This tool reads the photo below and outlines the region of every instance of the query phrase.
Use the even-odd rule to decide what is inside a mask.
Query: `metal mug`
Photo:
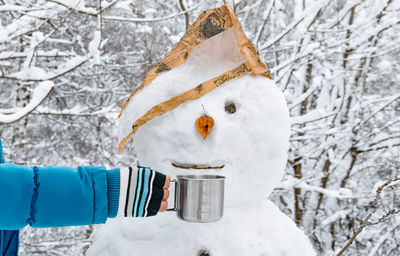
[[[178,175],[175,179],[170,181],[175,183],[174,208],[166,210],[168,211],[176,211],[179,218],[185,221],[201,223],[215,222],[222,218],[224,207],[224,187],[225,177],[217,175]]]

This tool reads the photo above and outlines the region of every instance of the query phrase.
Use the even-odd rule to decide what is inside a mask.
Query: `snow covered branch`
[[[391,104],[397,100],[400,99],[400,94],[396,94],[384,104],[377,109],[369,116],[360,122],[356,127],[356,129],[360,127],[370,120],[373,117],[378,113]]]
[[[292,125],[297,124],[304,124],[306,123],[318,121],[322,119],[327,118],[336,114],[336,112],[332,113],[324,113],[324,111],[322,110],[313,110],[308,113],[304,115],[290,118],[290,121]]]
[[[323,0],[318,0],[320,1],[316,1],[305,10],[302,13],[298,18],[289,25],[287,26],[286,30],[282,31],[279,35],[263,44],[260,48],[259,50],[262,51],[270,47],[281,40],[281,39],[293,30],[304,20],[307,18],[315,16],[329,1]]]
[[[234,1],[237,16],[249,38],[257,45],[261,57],[272,73],[276,84],[284,93],[288,106],[292,131],[290,139],[289,158],[283,183],[270,198],[308,234],[312,234],[317,254],[323,256],[332,255],[342,249],[360,225],[360,218],[365,211],[372,210],[368,204],[377,191],[371,189],[378,181],[398,178],[400,143],[399,109],[400,57],[400,0],[298,1],[268,0]],[[26,164],[106,164],[112,166],[125,166],[134,161],[134,154],[115,155],[115,113],[128,95],[142,82],[143,76],[179,40],[187,25],[201,10],[217,7],[213,1],[197,1],[65,0],[33,1],[3,0],[0,4],[0,111],[0,124],[0,131],[6,147],[12,148],[11,162]],[[368,222],[375,223],[383,216],[381,224],[368,226],[355,240],[359,246],[349,246],[343,254],[354,255],[400,255],[400,248],[396,240],[392,238],[400,235],[399,223],[400,215],[391,213],[397,210],[399,188],[394,181],[386,188],[379,201],[379,209]],[[41,243],[31,242],[33,236],[45,241],[39,230],[31,230],[21,241],[25,246],[21,255],[33,255],[35,250],[44,251]],[[84,254],[84,241],[79,251],[59,249],[58,254],[72,256]],[[65,231],[59,231],[55,237],[73,236]],[[57,90],[51,91],[50,83],[57,84]],[[46,104],[39,104],[47,99]]]
[[[89,60],[93,56],[90,55],[86,56],[77,56],[71,59],[67,62],[53,71],[46,71],[40,68],[32,66],[24,70],[21,70],[13,74],[0,76],[0,78],[4,78],[9,79],[27,81],[39,81],[52,80],[64,75],[69,72],[70,72],[79,67]]]
[[[54,83],[50,81],[44,81],[46,82],[42,82],[33,90],[32,94],[32,98],[30,102],[25,107],[17,109],[14,113],[8,114],[4,114],[0,113],[0,125],[3,124],[9,124],[17,121],[25,117],[26,116],[39,106],[46,98],[50,93],[54,87]]]
[[[200,6],[206,1],[204,0],[192,7],[187,9],[188,10],[183,11],[173,14],[169,15],[165,17],[151,18],[127,18],[116,16],[103,16],[103,20],[113,21],[130,22],[157,22],[166,20],[174,18],[181,15],[184,15],[196,9]]]
[[[119,0],[114,0],[110,2],[106,1],[101,1],[105,3],[101,5],[102,9],[97,10],[93,8],[89,8],[84,6],[84,1],[78,0],[74,0],[70,1],[66,0],[49,0],[47,1],[52,2],[62,6],[66,8],[74,10],[80,13],[89,15],[93,16],[97,16],[98,15],[102,12],[116,4]]]
[[[392,209],[387,212],[375,222],[371,222],[369,221],[372,216],[377,212],[378,208],[378,202],[381,198],[381,195],[384,189],[392,185],[400,180],[400,179],[392,179],[394,180],[389,180],[385,182],[380,186],[377,188],[375,198],[370,204],[371,209],[372,209],[370,213],[365,217],[361,223],[361,224],[358,229],[355,230],[353,234],[348,241],[344,246],[336,255],[337,256],[341,256],[349,247],[354,241],[357,236],[368,226],[375,225],[383,222],[393,215],[394,215],[400,212],[399,210]]]
[[[326,189],[320,187],[307,184],[307,183],[297,179],[296,178],[288,177],[287,179],[282,182],[280,186],[276,187],[277,190],[287,190],[295,188],[300,188],[306,190],[304,191],[309,191],[321,193],[328,196],[329,197],[340,199],[356,199],[365,198],[365,196],[357,195],[353,195],[351,190],[342,188],[338,190],[334,190]]]

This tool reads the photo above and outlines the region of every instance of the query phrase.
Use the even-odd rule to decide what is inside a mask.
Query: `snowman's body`
[[[133,139],[140,164],[172,176],[190,174],[216,174],[225,176],[225,206],[223,218],[218,222],[202,224],[182,221],[173,212],[161,213],[155,217],[139,219],[116,219],[97,229],[93,235],[94,245],[88,250],[88,255],[130,255],[141,256],[158,255],[197,256],[203,249],[213,256],[242,255],[257,256],[261,255],[276,256],[307,256],[315,255],[311,245],[304,233],[298,229],[292,221],[267,199],[273,188],[279,184],[282,178],[287,159],[290,130],[288,110],[283,94],[270,79],[261,76],[253,77],[249,75],[228,81],[199,99],[185,102],[175,109],[155,118],[139,128]],[[207,40],[195,49],[184,64],[159,76],[134,97],[121,118],[123,137],[128,133],[132,123],[153,106],[239,65],[245,61],[239,50],[233,30],[227,30]],[[214,126],[205,140],[195,127],[196,119],[205,114],[214,119]],[[197,166],[211,169],[186,169],[175,166]],[[218,166],[225,166],[219,169],[212,169]]]
[[[302,256],[314,255],[310,243],[304,235],[286,215],[282,214],[276,206],[268,199],[261,202],[244,204],[240,207],[236,207],[225,209],[224,217],[219,222],[202,224],[185,222],[177,219],[175,214],[161,214],[155,218],[151,218],[136,220],[113,220],[96,232],[94,237],[97,241],[89,251],[91,255],[121,255],[144,256],[160,255],[165,256],[173,255],[184,256],[200,256],[202,251],[209,253],[202,255],[221,256]]]

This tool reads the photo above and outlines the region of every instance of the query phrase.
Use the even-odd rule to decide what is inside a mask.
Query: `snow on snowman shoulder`
[[[218,256],[233,255],[310,256],[315,254],[309,241],[302,231],[267,198],[272,191],[281,181],[286,163],[290,129],[288,109],[283,95],[273,82],[265,65],[260,61],[255,48],[248,40],[235,16],[227,4],[221,7],[203,12],[180,41],[163,60],[151,69],[140,88],[129,98],[120,115],[120,151],[133,136],[133,144],[141,164],[171,175],[206,174],[222,175],[226,177],[224,217],[219,221],[211,223],[193,223],[181,221],[173,213],[165,213],[153,218],[115,219],[96,229],[92,236],[93,243],[87,255],[169,255],[188,256],[207,255]]]

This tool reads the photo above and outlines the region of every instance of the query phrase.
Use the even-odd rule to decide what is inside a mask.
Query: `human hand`
[[[167,210],[168,206],[168,201],[167,201],[169,197],[169,188],[170,184],[171,176],[167,175],[165,183],[163,187],[164,193],[164,194],[159,211],[159,212],[163,212]]]

